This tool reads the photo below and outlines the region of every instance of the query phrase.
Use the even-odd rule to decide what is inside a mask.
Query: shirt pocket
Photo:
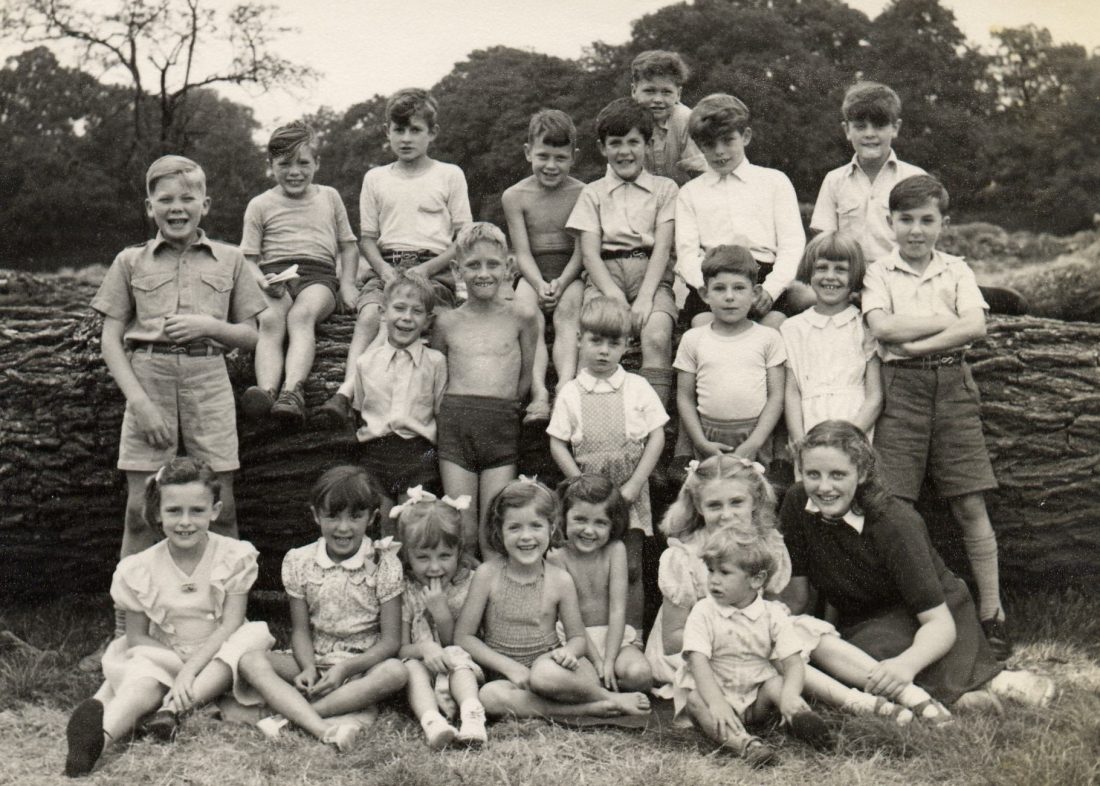
[[[449,242],[451,234],[450,221],[446,205],[442,200],[434,197],[426,197],[418,204],[416,223],[418,232],[424,242],[435,241]]]
[[[195,305],[197,311],[224,321],[228,318],[230,300],[233,287],[233,280],[231,276],[221,273],[205,271],[200,273],[198,279],[195,283]]]
[[[866,205],[863,200],[851,198],[845,198],[838,201],[837,208],[837,217],[838,231],[848,234],[854,234],[858,236],[861,225],[865,220],[866,210]]]
[[[175,313],[178,305],[178,288],[174,284],[176,275],[174,271],[136,275],[131,282],[138,321],[165,317]]]

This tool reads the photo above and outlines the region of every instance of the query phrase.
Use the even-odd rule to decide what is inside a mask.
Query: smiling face
[[[679,102],[681,94],[681,87],[667,77],[655,77],[647,79],[642,79],[632,84],[631,97],[650,112],[655,122],[663,125],[668,118],[674,106]]]
[[[159,512],[162,529],[173,551],[184,552],[198,548],[206,544],[209,527],[221,512],[221,502],[215,502],[212,491],[200,480],[186,483],[161,484]]]
[[[752,576],[743,568],[730,559],[717,560],[707,563],[709,594],[721,605],[743,609],[750,605],[757,597],[766,579],[766,574],[762,572]]]
[[[440,541],[435,546],[428,548],[411,548],[407,553],[407,558],[410,569],[417,581],[426,587],[432,579],[440,579],[444,585],[449,583],[458,571],[460,549]]]
[[[542,559],[549,547],[551,538],[551,522],[544,516],[539,513],[535,504],[531,503],[522,507],[506,509],[503,513],[501,524],[501,538],[506,554],[510,561],[522,566],[533,566]]]
[[[210,205],[210,199],[198,184],[190,182],[184,175],[173,175],[159,178],[146,202],[146,214],[154,220],[159,231],[168,242],[177,247],[184,247],[197,239],[200,221],[208,212]]]
[[[577,499],[571,505],[565,516],[565,534],[568,547],[581,554],[589,554],[599,551],[609,542],[612,529],[612,523],[606,511],[606,504],[592,503]]]
[[[302,198],[307,194],[320,163],[307,144],[302,144],[297,151],[272,161],[271,167],[274,178],[285,196],[294,199]]]
[[[751,129],[747,128],[743,131],[734,131],[718,138],[712,142],[700,143],[699,147],[710,169],[720,175],[726,175],[734,171],[745,160],[745,151],[751,140]]]
[[[724,327],[735,327],[747,321],[753,303],[753,299],[757,289],[756,285],[745,276],[735,273],[723,271],[712,277],[706,283],[706,287],[701,294],[714,315],[716,325]]]
[[[416,163],[426,155],[431,142],[435,139],[438,129],[418,115],[413,115],[404,123],[389,122],[387,126],[387,137],[390,146],[400,162],[410,165]]]
[[[582,331],[579,336],[578,349],[578,365],[597,378],[606,378],[614,374],[617,369],[626,348],[626,338],[600,335],[587,331]]]
[[[391,346],[398,348],[408,347],[420,339],[430,320],[430,314],[415,289],[411,288],[399,287],[389,294],[383,314],[383,319],[387,326],[387,339]]]
[[[642,131],[635,127],[622,136],[608,135],[604,141],[598,141],[599,150],[618,177],[627,182],[633,182],[644,169],[644,158],[648,143]]]
[[[816,296],[818,305],[830,309],[841,310],[848,306],[850,291],[850,264],[848,260],[819,258],[813,262],[811,271],[810,284]]]
[[[469,249],[461,253],[454,265],[454,273],[464,281],[469,298],[484,301],[492,300],[496,296],[501,284],[509,274],[510,267],[507,252],[494,242],[478,241]]]
[[[832,518],[840,518],[849,512],[853,505],[858,486],[865,478],[860,476],[857,466],[847,454],[838,448],[823,446],[803,450],[800,457],[803,482],[808,496],[820,509],[825,516]]]
[[[315,521],[319,527],[325,542],[327,555],[336,563],[355,555],[361,546],[368,528],[376,512],[364,509],[360,511],[345,510],[337,511],[321,511],[311,508]]]
[[[935,199],[930,198],[921,206],[893,211],[889,214],[889,222],[894,232],[901,257],[908,262],[919,266],[925,264],[930,260],[939,236],[948,223],[948,219],[943,216]]]
[[[702,517],[708,531],[727,526],[751,527],[754,501],[749,480],[741,477],[715,479],[704,483],[695,491],[695,503],[697,511]]]
[[[890,156],[892,142],[896,137],[900,128],[901,120],[883,125],[877,125],[868,120],[842,121],[846,137],[851,144],[857,156],[857,159],[862,166],[876,168],[881,166]]]
[[[570,146],[558,146],[548,145],[540,139],[533,144],[525,144],[525,157],[532,167],[532,172],[541,186],[547,189],[556,189],[564,183],[570,172],[574,162],[574,149]]]

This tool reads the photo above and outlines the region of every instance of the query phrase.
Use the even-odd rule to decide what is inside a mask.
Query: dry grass
[[[959,784],[1080,785],[1100,783],[1100,599],[1069,593],[1028,597],[1013,604],[1014,618],[1021,630],[1021,646],[1013,661],[1057,677],[1062,693],[1048,711],[1011,708],[1003,718],[965,717],[943,730],[915,727],[903,731],[877,720],[831,715],[840,739],[836,754],[818,754],[772,730],[764,735],[783,750],[783,764],[769,771],[753,772],[729,755],[715,752],[695,731],[674,729],[658,718],[645,730],[574,730],[533,721],[497,723],[491,727],[491,745],[483,752],[450,751],[433,755],[424,747],[419,728],[397,707],[385,711],[354,753],[340,756],[304,735],[293,733],[272,744],[251,727],[224,723],[205,713],[189,719],[176,743],[166,747],[142,739],[110,751],[86,784],[341,784],[429,786],[440,784],[614,784],[618,786],[669,784],[814,784],[818,786],[865,784]],[[0,784],[60,784],[64,752],[63,730],[70,707],[95,689],[96,679],[76,672],[75,663],[107,631],[106,609],[94,599],[76,596],[39,607],[12,607],[0,610],[0,622],[39,650],[0,652]],[[277,617],[276,609],[259,606],[262,616]]]

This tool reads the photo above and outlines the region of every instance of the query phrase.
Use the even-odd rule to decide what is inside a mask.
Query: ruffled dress
[[[251,544],[211,532],[203,555],[191,575],[184,573],[173,560],[166,540],[120,561],[113,576],[111,595],[116,606],[125,610],[144,613],[150,621],[149,636],[164,644],[165,648],[146,645],[127,647],[126,637],[115,639],[108,647],[102,659],[104,678],[114,694],[125,682],[148,677],[170,688],[186,661],[201,648],[221,624],[227,596],[247,594],[258,574],[257,551]],[[226,664],[232,670],[234,698],[243,705],[258,704],[262,700],[238,674],[238,661],[243,654],[255,650],[267,651],[275,644],[266,623],[245,621],[222,645],[212,658]]]

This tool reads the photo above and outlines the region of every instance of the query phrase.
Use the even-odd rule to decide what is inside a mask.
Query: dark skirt
[[[981,688],[1004,668],[994,657],[980,626],[971,594],[962,579],[952,576],[944,584],[945,599],[956,626],[956,640],[950,651],[917,675],[914,681],[943,703],[951,704],[964,693]],[[840,632],[843,638],[879,660],[895,657],[910,647],[920,624],[911,611],[901,606],[875,616],[841,627]]]

